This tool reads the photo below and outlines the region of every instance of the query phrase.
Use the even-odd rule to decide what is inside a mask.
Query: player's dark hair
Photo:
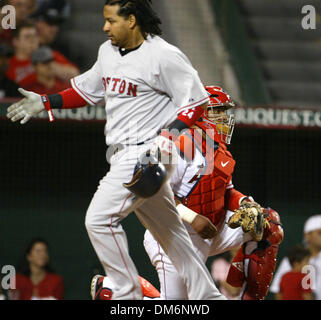
[[[287,256],[292,267],[295,262],[301,263],[305,258],[310,256],[310,252],[308,249],[301,245],[296,245],[289,249]]]
[[[159,26],[162,23],[160,19],[152,8],[151,6],[152,0],[106,0],[105,5],[119,5],[120,7],[119,12],[118,10],[118,15],[127,18],[132,14],[136,17],[137,24],[140,28],[143,35],[146,39],[147,34],[153,35],[161,35],[162,31]]]
[[[22,29],[28,28],[32,28],[36,29],[36,28],[35,24],[29,21],[26,21],[22,23],[18,25],[17,25],[16,29],[12,29],[11,35],[12,33],[12,38],[18,38]]]
[[[30,241],[25,250],[24,255],[18,266],[18,272],[21,273],[26,276],[29,277],[31,273],[30,268],[30,264],[27,258],[28,254],[29,255],[35,244],[39,243],[43,243],[47,248],[47,249],[49,253],[49,245],[46,240],[45,240],[41,238],[35,238]],[[45,271],[48,272],[53,272],[53,269],[50,267],[49,262],[44,266]]]

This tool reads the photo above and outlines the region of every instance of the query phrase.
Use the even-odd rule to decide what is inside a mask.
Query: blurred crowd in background
[[[19,92],[16,90],[20,87],[41,94],[45,93],[50,94],[60,91],[70,86],[69,81],[71,78],[79,74],[79,66],[69,59],[68,45],[61,40],[60,36],[60,28],[62,24],[70,16],[70,4],[68,0],[2,0],[0,3],[0,9],[6,5],[11,5],[15,7],[16,13],[16,29],[0,29],[0,99],[6,97],[19,97]]]

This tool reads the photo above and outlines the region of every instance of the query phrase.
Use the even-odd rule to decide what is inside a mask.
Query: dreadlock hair
[[[127,18],[132,14],[136,17],[137,24],[140,28],[145,39],[149,33],[152,36],[157,35],[161,35],[162,31],[159,26],[162,23],[160,19],[152,8],[151,6],[152,0],[106,0],[105,5],[119,5],[120,7],[119,12],[118,10],[118,15]]]

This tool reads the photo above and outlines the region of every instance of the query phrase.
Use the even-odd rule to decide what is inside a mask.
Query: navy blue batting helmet
[[[148,152],[145,152],[139,159],[135,167],[132,180],[128,183],[125,183],[122,185],[138,196],[144,198],[148,198],[156,194],[161,188],[166,180],[166,175],[167,175],[165,167],[162,163],[157,160],[157,158],[152,155]]]

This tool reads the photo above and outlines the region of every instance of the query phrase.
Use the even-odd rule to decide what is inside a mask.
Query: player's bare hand
[[[20,120],[20,124],[25,124],[30,118],[36,115],[45,109],[40,95],[30,91],[27,91],[21,88],[17,89],[25,98],[11,105],[7,110],[7,117],[14,122]]]
[[[197,215],[191,224],[192,228],[204,239],[212,239],[217,233],[217,229],[215,226],[208,218],[201,215]]]

